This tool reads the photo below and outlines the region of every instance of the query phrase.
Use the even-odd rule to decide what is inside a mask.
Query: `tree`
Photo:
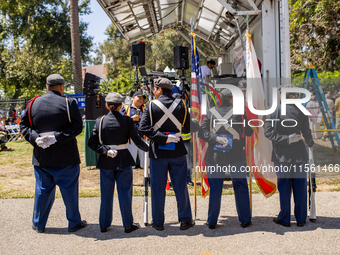
[[[81,59],[80,38],[78,8],[78,0],[70,0],[70,9],[71,37],[72,53],[73,73],[73,77],[75,93],[77,94],[81,94],[82,92],[82,80]]]
[[[6,97],[16,98],[33,93],[25,93],[28,91],[36,92],[41,91],[45,86],[47,76],[53,72],[61,73],[64,77],[68,86],[72,85],[72,68],[70,68],[71,51],[70,12],[68,1],[56,0],[14,0],[12,1],[0,1],[0,10],[0,85],[6,93]],[[82,22],[80,25],[82,60],[86,60],[92,45],[92,38],[86,35],[87,24]],[[88,8],[89,0],[83,0],[79,7],[79,13],[82,15],[90,13]],[[38,63],[41,61],[39,65],[35,66],[38,70],[33,70],[34,63]],[[27,80],[26,77],[32,77]]]
[[[339,56],[340,48],[340,0],[288,0],[291,7],[290,20],[291,44],[291,51],[292,69],[293,73],[302,69],[306,64],[311,65],[315,65],[318,71],[323,70],[332,71],[336,68],[340,68],[340,60]]]
[[[106,77],[109,79],[114,79],[118,75],[121,68],[130,68],[131,56],[131,47],[125,39],[121,35],[118,29],[112,24],[107,28],[105,34],[109,37],[102,43],[104,44],[99,44],[99,48],[96,52],[98,57],[94,60],[97,64],[101,63],[102,56],[104,55],[109,62],[104,64],[107,66],[107,73]],[[109,61],[112,60],[112,62]]]
[[[120,94],[127,95],[132,89],[133,91],[133,84],[131,81],[130,77],[131,71],[127,68],[121,68],[118,72],[117,76],[113,79],[110,79],[102,81],[100,85],[101,87],[100,93],[106,94],[106,93],[114,91],[115,92],[122,93]]]

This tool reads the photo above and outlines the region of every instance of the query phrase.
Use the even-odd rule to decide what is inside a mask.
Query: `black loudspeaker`
[[[131,64],[135,66],[141,66],[145,65],[145,43],[143,42],[138,43],[140,44],[135,44],[131,46]]]
[[[88,96],[92,96],[97,94],[96,88],[97,90],[99,87],[100,77],[97,76],[90,73],[86,73],[85,76],[83,87],[83,95],[87,97]]]
[[[105,97],[104,97],[100,95],[96,95],[92,96],[86,96],[85,101],[85,112],[86,120],[95,120],[99,117],[107,114],[110,111],[106,108],[105,103]]]
[[[175,46],[177,47],[174,47],[174,68],[177,69],[189,69],[188,51],[188,47],[179,46]]]

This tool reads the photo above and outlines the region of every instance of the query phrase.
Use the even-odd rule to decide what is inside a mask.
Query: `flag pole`
[[[196,143],[196,134],[194,131],[193,136],[193,163],[194,170],[193,168],[194,174],[194,209],[195,219],[196,221],[197,211],[197,190],[196,173],[196,168],[197,164],[196,159],[196,152],[197,148]]]
[[[251,137],[248,137],[248,159],[250,156],[249,164],[250,165],[248,165],[250,169],[249,174],[249,191],[250,207],[251,213],[252,211],[252,174],[252,166],[253,162],[252,161],[251,144]],[[247,24],[247,31],[246,35],[248,38],[248,40],[250,40],[249,37],[249,16],[247,12],[246,22]],[[245,63],[247,64],[247,59],[245,59]],[[249,46],[250,48],[250,43]]]
[[[249,161],[248,159],[249,164],[248,165],[250,169],[249,174],[249,193],[250,205],[250,209],[252,213],[252,162],[251,145],[251,137],[248,137],[248,158],[250,157]]]
[[[197,211],[197,190],[196,173],[196,168],[197,164],[196,159],[196,153],[197,149],[196,142],[196,134],[197,133],[193,132],[193,155],[194,179],[194,209],[195,219],[196,221]],[[190,23],[191,27],[191,31],[193,34],[194,30],[194,22],[191,16]]]

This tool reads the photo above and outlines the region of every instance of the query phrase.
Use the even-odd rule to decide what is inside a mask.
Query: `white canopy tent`
[[[201,38],[209,42],[215,51],[216,56],[207,56],[203,50],[199,49],[200,53],[206,57],[221,57],[222,63],[233,64],[233,49],[239,37],[237,20],[243,35],[246,29],[246,18],[249,14],[250,32],[253,38],[254,44],[258,57],[262,63],[262,73],[266,94],[270,87],[278,85],[268,81],[272,79],[290,78],[289,24],[288,0],[97,0],[125,39],[131,43],[138,41],[170,28],[183,28],[189,32],[191,31],[190,18],[194,20],[194,32]],[[189,35],[178,30],[183,37],[189,40]]]

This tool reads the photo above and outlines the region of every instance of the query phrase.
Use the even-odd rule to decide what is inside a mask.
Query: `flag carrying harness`
[[[183,100],[177,99],[175,99],[172,103],[170,107],[168,108],[162,103],[158,100],[156,100],[150,101],[149,106],[150,118],[151,122],[151,126],[153,126],[155,131],[156,131],[164,124],[166,120],[170,119],[179,131],[178,133],[181,134],[181,128],[184,124],[186,119],[187,113],[187,109],[185,106],[185,116],[182,124],[177,119],[172,113],[179,104],[181,101],[185,104]],[[152,103],[156,105],[162,110],[164,114],[160,120],[156,123],[153,125],[151,106]]]

